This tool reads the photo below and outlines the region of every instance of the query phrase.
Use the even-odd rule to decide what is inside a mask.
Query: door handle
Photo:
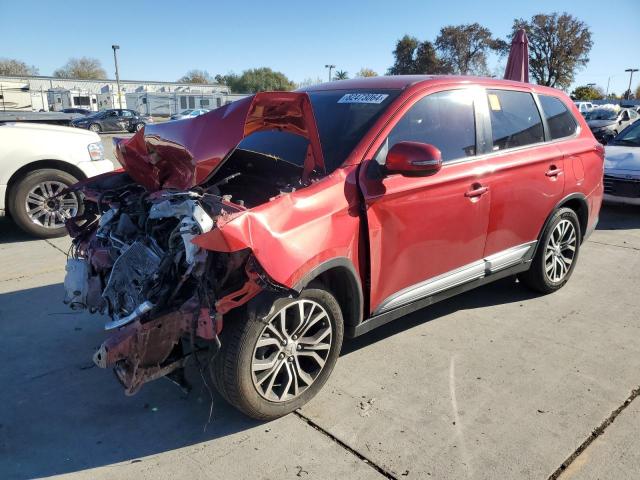
[[[488,192],[489,188],[485,186],[483,186],[479,184],[475,184],[472,186],[472,190],[465,192],[465,197],[472,198],[479,197]]]
[[[548,177],[556,177],[562,174],[562,169],[559,168],[554,165],[552,165],[548,171],[544,174]]]

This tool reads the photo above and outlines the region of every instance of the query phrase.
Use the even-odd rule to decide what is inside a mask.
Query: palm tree
[[[346,71],[338,70],[335,72],[334,79],[337,80],[344,80],[349,78],[348,76],[348,72]]]

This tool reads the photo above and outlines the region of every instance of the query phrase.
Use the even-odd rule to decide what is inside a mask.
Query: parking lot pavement
[[[345,344],[341,359],[322,393],[299,412],[266,424],[244,418],[214,394],[212,421],[205,428],[211,399],[195,365],[187,372],[194,389],[187,397],[166,379],[150,383],[135,397],[125,397],[111,373],[92,366],[91,356],[103,338],[102,318],[73,312],[61,303],[67,238],[53,241],[29,240],[0,218],[0,359],[4,373],[0,395],[0,478],[7,479],[63,475],[73,478],[397,478],[634,478],[640,470],[640,400],[633,391],[640,386],[639,297],[636,290],[640,280],[640,209],[606,208],[602,213],[600,226],[583,248],[572,280],[557,294],[536,297],[509,278],[422,310]]]

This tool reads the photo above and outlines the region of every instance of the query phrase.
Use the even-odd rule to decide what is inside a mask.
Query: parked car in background
[[[591,102],[577,101],[575,102],[574,102],[579,111],[583,114],[590,111],[594,109],[594,105]]]
[[[70,113],[79,114],[84,116],[88,115],[92,113],[91,110],[80,108],[66,108],[61,110],[62,113]]]
[[[176,120],[196,117],[210,111],[209,109],[187,109],[189,110],[184,110],[178,113],[171,116],[170,119],[172,120]]]
[[[129,109],[107,109],[81,118],[75,119],[71,122],[71,126],[90,130],[97,133],[104,132],[109,132],[126,131],[133,132],[141,130],[147,123],[153,123],[152,117],[140,115],[137,111]]]
[[[45,238],[65,235],[64,221],[83,212],[82,198],[76,193],[59,194],[65,189],[80,180],[113,170],[113,162],[104,159],[103,147],[99,137],[96,133],[66,127],[31,123],[0,123],[0,215],[9,214],[20,228],[32,235]]]
[[[613,108],[597,108],[585,114],[585,118],[589,127],[598,141],[605,144],[609,141],[625,128],[639,119],[639,115],[635,110],[628,108],[617,109]]]
[[[581,243],[596,226],[601,205],[604,149],[594,138],[571,99],[561,91],[537,85],[485,78],[408,76],[356,79],[325,83],[294,92],[262,92],[188,120],[152,125],[123,142],[115,152],[125,171],[82,184],[77,190],[87,192],[87,213],[82,223],[66,222],[74,237],[67,269],[65,301],[73,308],[110,314],[105,329],[111,333],[93,358],[100,368],[113,368],[127,395],[137,392],[144,383],[168,374],[177,383],[190,354],[211,368],[211,378],[225,399],[250,416],[264,420],[282,416],[304,405],[322,388],[339,357],[343,337],[358,336],[420,308],[500,278],[518,274],[522,284],[546,294],[566,285],[578,260]]]
[[[610,202],[640,205],[640,122],[636,122],[625,129],[608,143],[605,149],[604,192],[604,200]]]

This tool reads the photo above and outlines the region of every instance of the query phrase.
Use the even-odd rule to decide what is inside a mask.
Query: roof
[[[496,85],[518,87],[526,86],[538,91],[557,91],[557,90],[529,83],[525,84],[516,81],[499,79],[498,78],[452,75],[399,75],[395,76],[382,76],[333,81],[307,87],[299,90],[304,91],[318,91],[333,90],[356,89],[402,89],[420,84],[439,83],[454,84],[478,84],[486,86],[491,86]]]

